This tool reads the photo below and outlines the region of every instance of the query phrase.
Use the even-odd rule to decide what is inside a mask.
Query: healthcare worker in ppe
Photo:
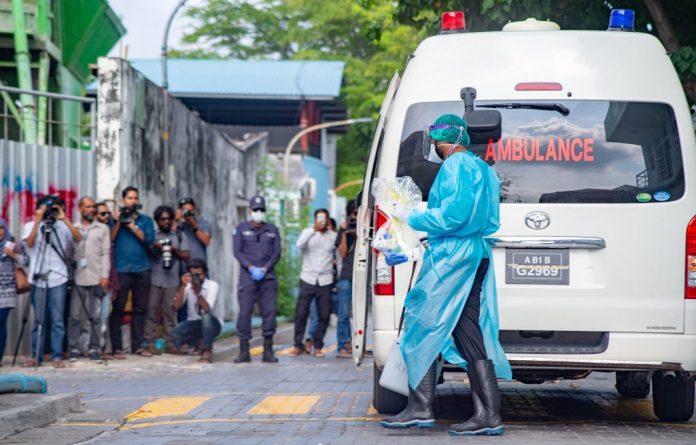
[[[500,395],[496,377],[512,379],[511,369],[499,342],[497,299],[491,249],[484,237],[497,231],[499,224],[499,180],[491,167],[467,149],[470,141],[466,122],[459,116],[448,114],[439,117],[424,133],[424,156],[428,160],[442,165],[429,193],[427,211],[398,209],[393,216],[404,219],[416,230],[428,233],[429,248],[425,253],[420,273],[414,287],[405,299],[404,332],[401,342],[401,349],[408,372],[409,388],[408,405],[400,414],[383,420],[381,425],[388,428],[434,427],[433,403],[437,378],[436,360],[440,354],[449,362],[466,368],[469,377],[474,408],[473,416],[466,422],[449,426],[449,435],[495,435],[503,433],[504,428],[500,413]]]

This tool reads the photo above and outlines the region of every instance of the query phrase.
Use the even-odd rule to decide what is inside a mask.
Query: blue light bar
[[[613,31],[634,31],[635,15],[635,11],[630,9],[612,9],[611,12],[608,30]]]

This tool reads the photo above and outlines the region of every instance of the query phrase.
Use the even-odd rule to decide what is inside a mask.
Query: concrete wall
[[[256,192],[256,175],[259,159],[266,151],[266,135],[258,135],[245,141],[233,141],[200,119],[175,98],[170,95],[170,180],[169,205],[175,207],[180,197],[191,196],[196,201],[199,213],[213,225],[213,239],[208,250],[208,261],[212,279],[221,283],[227,317],[231,318],[236,311],[236,285],[238,277],[238,265],[232,254],[232,230],[245,214],[248,198]],[[163,102],[163,90],[148,80],[122,59],[102,58],[99,62],[98,108],[96,153],[97,157],[97,194],[100,199],[112,199],[120,206],[120,190],[129,185],[138,186],[145,213],[150,215],[162,201],[164,190],[164,174],[161,130]]]

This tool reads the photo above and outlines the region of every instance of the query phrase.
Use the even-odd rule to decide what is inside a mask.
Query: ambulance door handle
[[[487,241],[495,248],[531,248],[554,249],[601,249],[606,248],[606,243],[604,239],[599,237],[533,237],[521,236],[517,237],[511,236],[502,236],[500,237],[486,237]]]

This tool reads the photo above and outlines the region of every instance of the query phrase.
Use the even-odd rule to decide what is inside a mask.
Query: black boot
[[[247,363],[251,362],[251,357],[249,351],[249,340],[240,340],[240,352],[237,358],[234,359],[234,363]]]
[[[421,428],[434,428],[434,415],[432,406],[435,397],[436,385],[436,378],[437,366],[435,361],[428,370],[415,390],[409,388],[408,404],[404,410],[395,416],[384,418],[380,425],[386,428],[408,428],[412,426],[417,426]]]
[[[474,411],[473,416],[464,423],[450,425],[448,433],[452,436],[491,435],[499,435],[504,433],[504,427],[500,412],[501,403],[499,390],[493,365],[490,360],[478,360],[469,364],[468,374],[470,382]]]
[[[264,342],[264,347],[262,361],[266,363],[277,363],[278,359],[274,356],[273,345],[273,337],[265,337]]]

